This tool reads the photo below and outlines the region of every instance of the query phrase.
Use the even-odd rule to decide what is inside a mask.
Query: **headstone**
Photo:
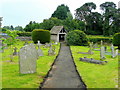
[[[91,46],[93,46],[93,42],[91,43],[90,44],[90,48],[88,52],[88,54],[94,54],[92,51],[93,47]]]
[[[93,46],[93,48],[98,48],[98,44],[96,42]]]
[[[34,73],[36,72],[36,61],[38,57],[37,51],[34,45],[35,44],[29,44],[31,45],[26,45],[20,49],[19,56],[19,69],[21,74]]]
[[[105,50],[104,46],[101,46],[100,51],[100,58],[101,60],[105,59]]]
[[[45,43],[44,49],[45,48],[52,46],[51,45],[51,43]]]
[[[17,48],[15,46],[14,50],[13,55],[17,55]]]
[[[101,39],[101,46],[103,46],[103,41]]]
[[[53,46],[51,45],[49,50],[48,53],[49,56],[54,55],[55,55],[55,46]]]
[[[112,58],[116,57],[118,54],[118,50],[115,51],[114,48],[113,44],[111,44],[111,48]]]
[[[42,50],[40,48],[41,44],[39,40],[37,46],[38,44],[38,56],[44,56]]]
[[[89,58],[83,57],[85,58],[80,58],[80,61],[89,62],[89,63],[100,64],[104,64],[108,62],[106,61],[94,60],[93,58]]]
[[[114,47],[112,43],[111,47],[111,51],[113,59],[115,57],[115,53],[114,50],[115,52]]]

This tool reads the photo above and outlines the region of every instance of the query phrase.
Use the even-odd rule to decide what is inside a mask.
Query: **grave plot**
[[[85,83],[87,86],[87,88],[114,88],[117,86],[118,86],[118,81],[117,83],[118,77],[118,56],[114,58],[111,57],[111,55],[105,55],[106,59],[102,60],[99,59],[101,58],[100,55],[100,51],[94,51],[94,54],[93,55],[87,54],[79,54],[75,52],[79,52],[80,49],[82,53],[83,52],[87,52],[89,49],[88,47],[80,46],[71,46],[71,49],[75,64],[76,64],[78,72],[81,74],[83,81],[85,81]],[[93,59],[93,61],[88,60],[86,61],[89,61],[89,63],[81,61],[80,62],[80,58],[84,58],[85,56],[88,59],[94,58]],[[95,64],[94,60],[96,60],[96,64],[97,62],[98,61],[98,63],[102,63],[103,61],[105,64],[106,65],[92,64],[94,62]],[[109,46],[106,47],[108,48],[107,51],[112,51],[109,48],[111,47]],[[107,61],[109,63],[104,62]],[[98,60],[100,60],[100,62],[99,61]]]

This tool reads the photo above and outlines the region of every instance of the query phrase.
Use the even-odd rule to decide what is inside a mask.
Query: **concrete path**
[[[40,87],[43,88],[81,88],[85,89],[85,86],[80,77],[76,71],[76,69],[71,55],[69,46],[66,46],[65,43],[61,43],[61,47],[60,52],[51,70],[48,75],[48,76],[45,80],[42,86]]]

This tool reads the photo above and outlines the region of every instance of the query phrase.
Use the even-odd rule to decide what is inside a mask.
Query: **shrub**
[[[32,33],[30,32],[18,32],[17,35],[20,36],[29,36],[27,37],[31,36]]]
[[[82,31],[78,30],[74,30],[72,31],[71,31],[67,34],[66,39],[68,44],[71,45],[79,45],[84,46],[88,45],[88,40],[85,33]]]
[[[95,37],[97,38],[91,37],[88,38],[90,42],[92,42],[96,43],[101,41],[102,40],[104,42],[111,43],[112,42],[112,38],[105,38],[107,37],[101,38],[99,38]]]
[[[118,49],[120,49],[120,31],[119,33],[115,33],[113,37],[113,42],[114,46],[118,46]]]
[[[32,39],[34,43],[37,43],[39,39],[40,43],[44,44],[45,43],[49,43],[50,41],[50,31],[46,30],[38,29],[36,29],[32,31]]]

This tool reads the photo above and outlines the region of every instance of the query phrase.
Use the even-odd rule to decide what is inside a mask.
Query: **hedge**
[[[25,36],[30,37],[32,34],[32,32],[20,32],[16,34],[20,36]]]
[[[50,41],[50,31],[48,30],[38,29],[36,29],[32,31],[32,39],[35,44],[39,41],[40,41],[40,43],[44,44],[45,43],[49,43]]]
[[[119,33],[115,33],[113,37],[113,42],[114,46],[118,46],[119,51],[120,49],[120,31]]]
[[[86,35],[83,31],[79,30],[75,30],[71,31],[67,34],[66,39],[68,45],[77,45],[84,46],[88,45],[88,40]]]

